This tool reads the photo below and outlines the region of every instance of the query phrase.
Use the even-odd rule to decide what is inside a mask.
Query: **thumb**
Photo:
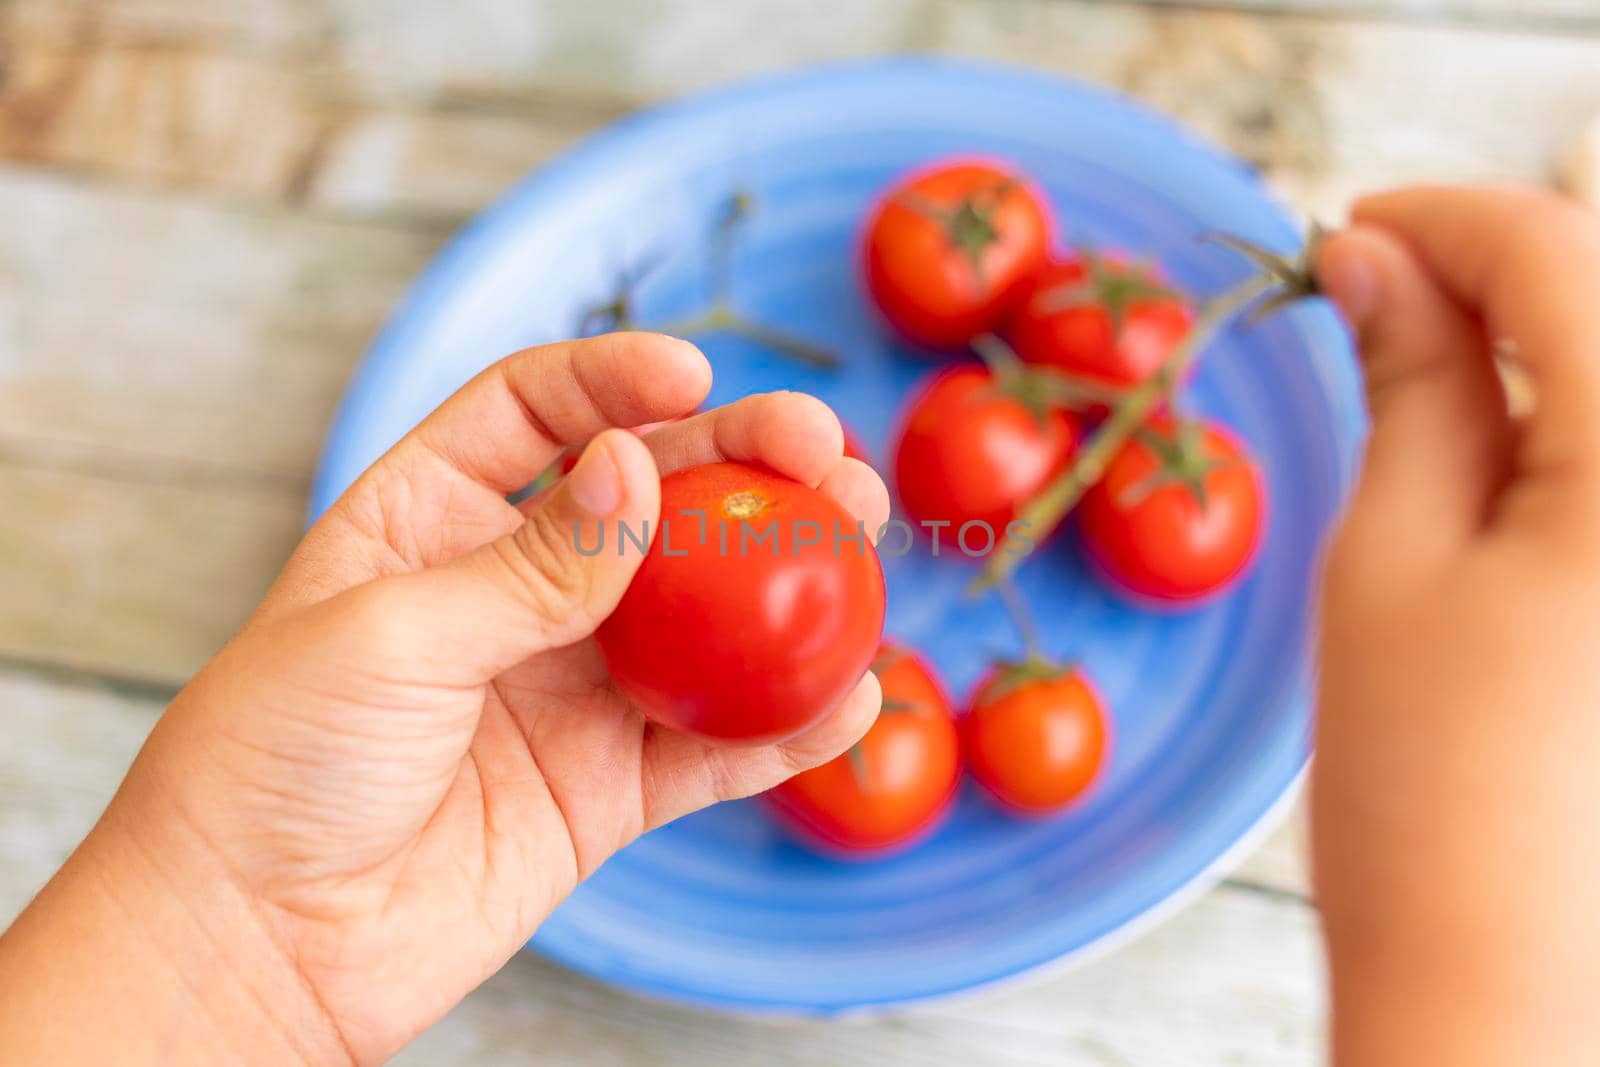
[[[1359,226],[1328,239],[1316,264],[1319,281],[1349,320],[1360,348],[1372,425],[1361,483],[1346,526],[1368,529],[1375,544],[1391,544],[1399,532],[1422,549],[1452,549],[1479,529],[1503,474],[1510,428],[1504,398],[1480,325],[1449,298],[1407,246],[1383,229]]]
[[[413,664],[426,664],[431,681],[464,685],[479,685],[535,654],[585,639],[612,612],[638,569],[657,522],[660,497],[659,473],[648,447],[633,433],[609,429],[591,440],[574,469],[538,500],[517,529],[447,564],[377,582],[378,613],[398,612],[406,618],[402,625],[386,627]]]

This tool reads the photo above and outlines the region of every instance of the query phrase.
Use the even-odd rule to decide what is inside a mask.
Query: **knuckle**
[[[351,591],[349,602],[355,625],[350,631],[359,635],[361,646],[379,656],[400,659],[408,658],[419,643],[419,623],[413,585],[402,577],[370,582]]]
[[[1525,254],[1546,256],[1552,247],[1564,249],[1562,255],[1592,266],[1600,266],[1600,215],[1569,198],[1542,191],[1531,191],[1524,194],[1523,212],[1526,224],[1520,232]]]
[[[550,622],[566,622],[581,614],[589,592],[590,574],[583,558],[573,551],[570,541],[572,530],[559,521],[548,508],[539,508],[512,534],[498,543],[502,548],[500,555],[532,610]]]

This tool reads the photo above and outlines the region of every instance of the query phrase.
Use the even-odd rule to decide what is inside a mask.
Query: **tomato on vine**
[[[1075,414],[1054,405],[1036,380],[1023,373],[998,374],[978,365],[964,365],[937,373],[909,404],[894,452],[894,473],[899,498],[906,513],[926,530],[939,522],[940,542],[976,558],[1000,549],[1028,550],[1033,543],[1025,528],[1011,528],[1022,505],[1068,466],[1081,436],[1081,423]]]
[[[1024,362],[1052,367],[1084,385],[1117,391],[1132,388],[1151,376],[1191,328],[1195,317],[1185,297],[1161,281],[1153,268],[1083,250],[1074,257],[1057,260],[1035,275],[1020,297],[1006,329],[1006,338]]]
[[[1110,721],[1098,693],[1079,668],[1056,666],[1034,655],[1019,662],[998,664],[977,688],[961,724],[966,758],[975,778],[1008,810],[1033,815],[1057,812],[1082,797],[1101,776],[1110,747]]]
[[[799,774],[769,791],[766,798],[778,818],[802,839],[831,851],[878,854],[905,846],[931,832],[951,805],[960,776],[960,745],[958,731],[944,689],[926,662],[911,649],[885,642],[873,666],[884,692],[880,717],[856,745],[833,760]]]
[[[661,521],[640,568],[614,612],[597,628],[596,641],[619,688],[647,717],[668,727],[710,739],[741,743],[767,743],[790,737],[815,724],[845,698],[870,666],[882,633],[885,608],[885,580],[869,535],[837,502],[815,489],[764,470],[739,463],[715,463],[673,472],[661,482]]]
[[[1045,263],[1051,238],[1052,221],[1045,201],[1024,178],[994,163],[956,159],[914,173],[889,189],[864,226],[864,258],[867,287],[880,311],[892,326],[913,343],[940,349],[962,347],[977,335],[997,328],[1025,281]]]
[[[1086,493],[1078,511],[1085,550],[1101,575],[1117,588],[1144,602],[1179,604],[1200,600],[1225,588],[1244,573],[1259,547],[1266,513],[1266,496],[1259,470],[1245,448],[1230,432],[1212,422],[1161,417],[1142,427],[1113,455],[1100,481]]]

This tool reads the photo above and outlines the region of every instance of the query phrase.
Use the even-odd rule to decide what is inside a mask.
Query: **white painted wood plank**
[[[9,34],[6,76],[0,83],[0,157],[149,183],[186,187],[199,183],[217,194],[279,198],[291,195],[313,162],[321,141],[340,119],[340,108],[328,96],[326,83],[311,66],[229,52],[204,43],[149,44],[91,37],[59,43],[48,35]]]
[[[643,100],[745,75],[820,61],[870,56],[917,46],[927,15],[927,0],[883,0],[827,6],[825,13],[811,0],[763,0],[734,4],[714,4],[693,0],[614,0],[602,4],[577,0],[536,4],[491,0],[464,0],[446,7],[420,0],[402,3],[341,0],[331,5],[341,65],[349,78],[379,96],[418,99],[441,94],[456,99],[503,98],[555,90]]]
[[[1308,861],[1309,854],[1308,815],[1303,790],[1283,822],[1266,838],[1256,850],[1228,875],[1228,880],[1236,884],[1292,895],[1306,900],[1311,897]]]
[[[0,669],[0,728],[5,736],[0,748],[0,931],[27,904],[96,821],[164,705],[158,698],[120,694],[100,687],[67,684],[37,676]]]
[[[307,51],[324,43],[327,25],[322,0],[233,0],[201,4],[190,0],[9,0],[0,10],[0,32],[29,34],[60,42],[97,38],[138,45],[207,44],[239,51]]]
[[[1261,11],[1271,13],[1306,13],[1355,18],[1405,19],[1421,22],[1448,23],[1466,21],[1490,22],[1507,26],[1546,26],[1554,28],[1569,28],[1573,33],[1600,24],[1600,13],[1589,0],[1133,0],[1153,5]]]
[[[0,465],[0,590],[0,657],[47,663],[177,687],[216,652],[253,609],[299,536],[303,503],[300,493],[213,485],[163,484],[62,470]]]
[[[57,177],[0,169],[0,443],[16,454],[44,449],[57,461],[92,467],[108,463],[127,472],[191,476],[196,470],[299,486],[309,479],[321,439],[349,373],[395,302],[442,239],[439,234],[341,223],[297,215],[253,212],[89,185]]]
[[[305,200],[323,212],[381,218],[395,215],[453,223],[474,214],[539,165],[620,112],[614,109],[574,104],[537,117],[452,110],[417,111],[395,108],[371,110],[352,115],[327,136],[316,167],[308,172]]]
[[[110,15],[96,34],[69,39],[19,32],[11,43],[13,74],[0,89],[0,156],[227,194],[288,198],[306,194],[328,210],[457,220],[539,161],[618,109],[754,73],[915,47],[1037,66],[1119,88],[1182,119],[1264,167],[1309,207],[1336,214],[1351,189],[1423,178],[1540,180],[1549,172],[1552,155],[1600,105],[1600,32],[1583,35],[1305,16],[1280,16],[1074,0],[898,0],[852,6],[822,21],[800,0],[760,0],[729,11],[683,0],[638,6],[479,0],[447,7],[415,0],[378,6],[342,0],[304,16],[328,35],[326,52],[229,53],[207,31],[158,47],[128,45],[122,37],[139,33]]]
[[[628,35],[634,25],[663,41],[690,39],[692,51],[706,37],[705,26],[720,17],[722,25],[711,29],[712,38],[733,41],[733,49],[782,49],[785,34],[799,34],[802,41],[828,33],[824,19],[804,18],[805,11],[791,0],[748,0],[739,4],[694,4],[686,0],[543,0],[535,5],[518,0],[462,0],[447,6],[427,0],[231,0],[227,3],[196,4],[188,0],[10,0],[0,14],[0,32],[21,32],[64,43],[90,37],[141,45],[206,45],[251,54],[292,55],[314,53],[340,32],[371,33],[385,11],[396,13],[392,31],[380,25],[378,37],[417,39],[438,27],[426,22],[426,9],[443,7],[457,14],[438,45],[425,60],[431,68],[449,64],[448,53],[465,59],[472,53],[456,44],[465,38],[499,37],[481,48],[488,55],[501,54],[508,44],[564,36],[567,46],[575,50]],[[1600,21],[1600,12],[1587,0],[1105,0],[1101,7],[1174,6],[1258,11],[1273,14],[1307,13],[1356,19],[1400,19],[1445,23],[1468,19],[1491,20],[1500,25],[1588,28]],[[857,35],[916,7],[913,0],[855,0],[828,13]],[[975,8],[993,10],[999,18],[1011,0],[963,0]],[[756,31],[733,38],[729,24]]]

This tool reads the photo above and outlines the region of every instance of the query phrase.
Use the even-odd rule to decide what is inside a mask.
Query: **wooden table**
[[[1418,179],[1543,179],[1555,148],[1600,108],[1600,8],[1591,0],[1253,0],[1172,4],[1062,0],[895,0],[826,4],[803,0],[300,0],[9,0],[0,4],[0,776],[0,923],[20,908],[89,826],[166,700],[244,618],[297,537],[319,441],[352,366],[411,278],[460,222],[527,170],[592,128],[640,105],[740,75],[837,58],[919,50],[1010,60],[1110,84],[1179,116],[1258,164],[1291,202],[1335,221],[1355,191]],[[412,1064],[607,1063],[1280,1065],[1318,1062],[1324,990],[1296,818],[1234,875],[1172,921],[1115,955],[1062,975],[896,1017],[839,1024],[766,1023],[716,1017],[634,1000],[526,956],[516,960],[401,1057]]]

